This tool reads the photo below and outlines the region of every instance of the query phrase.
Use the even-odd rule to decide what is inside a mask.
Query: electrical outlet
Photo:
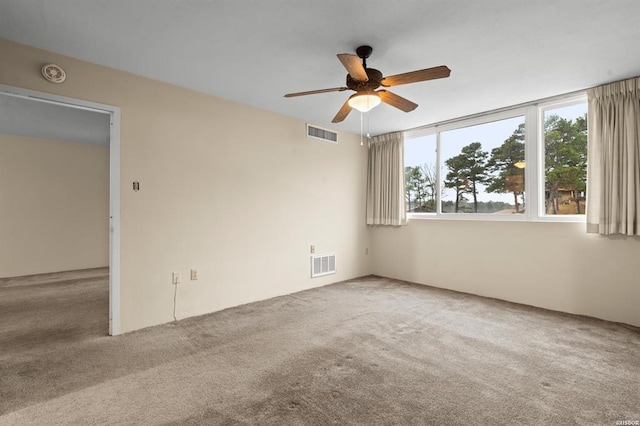
[[[315,245],[311,245],[310,248],[310,252],[311,254],[315,253]]]
[[[176,285],[181,283],[181,273],[179,272],[173,272],[172,275],[172,282],[175,286]]]
[[[190,279],[193,280],[198,280],[198,271],[194,269],[191,269],[190,274]]]

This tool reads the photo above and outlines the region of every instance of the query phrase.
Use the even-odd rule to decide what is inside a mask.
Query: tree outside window
[[[411,213],[519,215],[536,219],[564,215],[584,215],[586,202],[587,127],[587,104],[583,99],[570,99],[545,107],[531,106],[514,110],[515,116],[487,121],[481,124],[455,127],[440,131],[435,128],[429,136],[405,139],[405,175],[407,211]],[[524,114],[529,116],[531,129],[542,129],[541,146],[526,148],[527,132]],[[538,205],[527,206],[525,186],[540,196],[530,198],[538,201]],[[526,154],[538,150],[543,153],[542,162],[526,160]],[[531,182],[525,182],[525,175],[533,178]],[[529,164],[537,165],[536,169],[527,168]],[[436,144],[441,154],[436,156]],[[509,116],[502,111],[501,117]]]
[[[550,215],[567,214],[585,214],[585,208],[587,149],[587,122],[586,113],[573,119],[567,118],[568,112],[563,108],[545,112],[544,127],[544,145],[545,201],[545,213]]]

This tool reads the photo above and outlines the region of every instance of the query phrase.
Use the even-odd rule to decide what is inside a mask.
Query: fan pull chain
[[[361,127],[360,132],[361,139],[360,142],[360,146],[363,146],[363,132],[364,134],[363,125],[363,118],[364,114],[365,113],[361,112],[360,123]]]
[[[369,148],[370,146],[370,139],[371,141],[370,132],[370,125],[369,127],[370,121],[370,112],[369,114],[368,112],[366,121],[367,129],[367,143]]]

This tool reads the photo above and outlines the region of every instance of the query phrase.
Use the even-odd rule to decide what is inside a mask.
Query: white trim
[[[588,98],[586,92],[572,95],[565,98],[550,100],[537,104],[537,107],[543,112],[552,109],[562,108],[572,106],[579,104],[588,102]]]
[[[538,108],[534,107],[529,107],[525,116],[525,159],[528,163],[525,168],[525,214],[531,220],[537,220],[540,216],[540,200],[544,200],[544,182],[541,180],[539,166],[543,158],[540,153],[539,126],[535,126],[539,119]]]
[[[412,139],[431,135],[436,133],[436,125],[428,126],[407,130],[403,132],[406,139]]]
[[[410,219],[427,220],[440,220],[463,221],[506,221],[525,222],[530,221],[525,214],[494,214],[472,213],[407,213],[407,217]]]
[[[584,215],[566,215],[548,216],[537,218],[528,218],[526,214],[493,214],[471,213],[443,213],[439,214],[435,213],[407,213],[407,218],[413,220],[439,220],[462,221],[482,221],[505,222],[550,222],[581,223],[585,223],[586,219]]]
[[[411,138],[422,136],[421,132],[431,128],[441,127],[442,128],[462,122],[469,121],[487,116],[492,116],[497,115],[503,112],[507,112],[519,109],[525,109],[533,106],[536,107],[542,105],[561,102],[566,99],[582,99],[586,100],[587,94],[586,96],[587,89],[577,91],[523,103],[504,107],[479,113],[425,125],[405,130],[404,131],[406,136],[407,132]]]
[[[0,94],[28,99],[40,102],[62,105],[73,108],[92,111],[110,115],[110,199],[109,203],[110,209],[110,237],[109,260],[110,272],[109,277],[109,335],[120,335],[120,205],[120,107],[108,105],[21,88],[0,84]]]
[[[115,335],[120,334],[120,228],[120,137],[121,112],[119,107],[113,107],[111,114],[110,145],[110,247],[109,255],[110,257],[110,277],[109,304],[110,308],[109,319],[109,335]]]
[[[454,122],[436,126],[437,132],[449,131],[490,123],[509,119],[519,117],[525,116],[529,108],[517,107],[517,108],[501,111],[491,114],[484,114],[479,116],[463,119]]]
[[[539,195],[544,201],[545,193],[545,175],[544,171],[545,163],[545,139],[544,128],[545,122],[544,117],[546,111],[555,109],[564,108],[588,102],[587,92],[549,101],[540,104],[537,109],[538,117],[537,135],[538,155],[538,167],[540,168],[539,179]],[[586,202],[585,205],[585,213],[581,215],[576,214],[572,215],[547,214],[544,208],[544,203],[539,203],[538,208],[539,208],[537,220],[551,222],[586,222]]]
[[[109,114],[115,109],[119,109],[119,107],[82,100],[43,92],[0,84],[0,91],[5,95],[52,104],[58,105],[62,104],[62,105],[78,109],[91,111],[100,113]]]
[[[439,215],[442,213],[441,199],[442,191],[442,183],[441,168],[442,170],[441,161],[441,132],[436,132],[436,166],[435,164],[436,172],[436,200],[435,198],[436,206],[436,214]]]

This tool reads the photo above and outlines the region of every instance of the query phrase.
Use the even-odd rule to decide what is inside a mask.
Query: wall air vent
[[[334,253],[330,254],[320,255],[311,255],[311,277],[313,278],[336,273],[336,257]]]
[[[307,124],[307,137],[321,140],[337,144],[338,142],[338,133],[325,129],[320,128],[309,124]]]

